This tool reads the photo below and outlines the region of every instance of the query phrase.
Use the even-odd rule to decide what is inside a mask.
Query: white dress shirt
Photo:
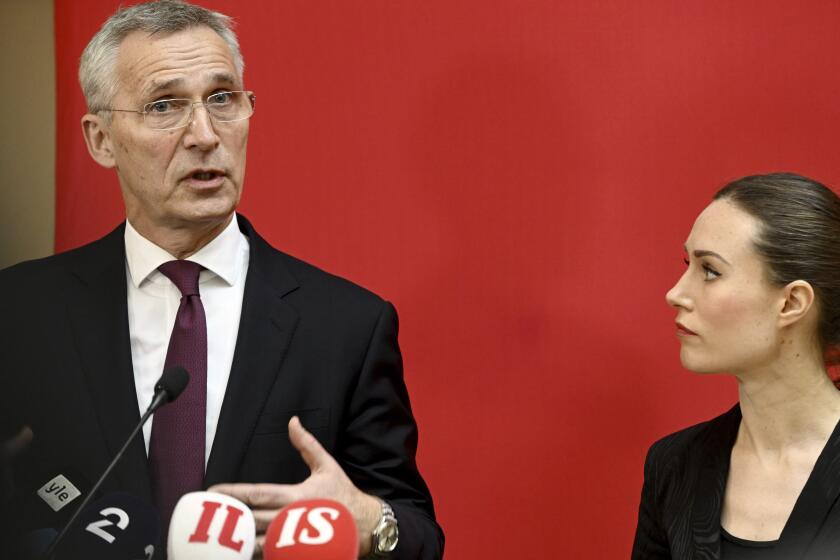
[[[199,276],[199,290],[206,317],[208,349],[207,366],[206,431],[205,468],[209,457],[230,372],[239,327],[244,289],[249,259],[249,244],[246,236],[240,232],[235,215],[229,225],[213,240],[186,260],[197,262],[204,267]],[[180,291],[169,279],[157,270],[158,266],[175,258],[166,251],[145,238],[126,221],[125,236],[127,278],[127,296],[131,351],[137,399],[141,416],[151,402],[155,384],[162,374],[170,337],[174,324],[181,297]],[[146,450],[148,454],[153,418],[143,428]]]

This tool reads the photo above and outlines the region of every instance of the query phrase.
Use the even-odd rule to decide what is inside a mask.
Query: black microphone
[[[0,558],[5,558],[4,553],[9,556],[29,560],[39,560],[59,532],[54,528],[63,526],[70,517],[76,504],[81,503],[91,487],[90,483],[79,470],[71,465],[65,465],[58,469],[40,471],[44,474],[34,475],[29,483],[18,488],[14,500],[5,507],[0,518],[3,534],[9,539],[0,545]]]
[[[42,558],[44,553],[55,539],[58,533],[54,528],[41,528],[25,534],[21,541],[21,550],[22,558],[26,560],[38,560]]]
[[[189,382],[189,375],[183,367],[175,366],[166,369],[156,384],[154,396],[151,403],[121,449],[103,473],[75,512],[50,546],[45,555],[46,560],[52,559],[58,546],[65,537],[75,521],[83,510],[89,503],[96,492],[122,456],[134,438],[154,411],[164,404],[171,402],[179,396]]]
[[[34,485],[25,488],[17,506],[9,514],[14,516],[14,521],[10,518],[9,522],[12,526],[16,525],[20,528],[29,528],[34,533],[51,528],[57,535],[57,529],[65,525],[71,517],[76,505],[81,503],[90,491],[92,485],[80,470],[70,465],[64,465],[60,469],[49,471]],[[36,557],[40,558],[48,546],[44,546]],[[29,539],[29,532],[23,538]]]
[[[153,399],[143,418],[139,427],[141,427],[148,416],[158,408],[164,404],[172,402],[180,395],[187,385],[189,381],[189,374],[183,367],[178,366],[168,368],[164,371],[161,377],[155,385],[155,391]]]
[[[56,557],[60,560],[141,560],[151,558],[155,555],[155,548],[160,539],[161,529],[160,517],[156,509],[150,504],[134,495],[122,492],[107,494],[87,507],[79,516],[78,521],[69,532]]]

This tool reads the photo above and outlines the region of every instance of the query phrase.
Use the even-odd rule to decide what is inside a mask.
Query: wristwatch
[[[382,507],[381,519],[372,534],[371,557],[387,557],[397,547],[399,536],[398,523],[393,510],[389,504],[382,500],[380,500]]]

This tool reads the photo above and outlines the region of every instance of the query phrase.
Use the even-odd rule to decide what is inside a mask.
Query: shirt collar
[[[238,278],[241,261],[238,257],[241,251],[241,244],[248,242],[238,228],[238,221],[234,215],[227,227],[211,241],[197,252],[186,259],[197,263],[221,278],[230,286],[234,286]],[[137,288],[156,271],[161,264],[176,259],[171,254],[144,237],[126,220],[124,239],[125,239],[126,258],[132,283]]]

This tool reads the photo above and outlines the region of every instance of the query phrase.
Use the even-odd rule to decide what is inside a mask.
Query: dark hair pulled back
[[[714,200],[726,199],[757,219],[761,225],[758,237],[754,242],[758,252],[767,264],[770,281],[778,285],[785,285],[796,280],[804,280],[814,288],[819,308],[819,337],[828,362],[836,365],[840,360],[837,350],[840,345],[840,198],[823,184],[803,176],[789,173],[748,176],[729,183],[714,195]]]

